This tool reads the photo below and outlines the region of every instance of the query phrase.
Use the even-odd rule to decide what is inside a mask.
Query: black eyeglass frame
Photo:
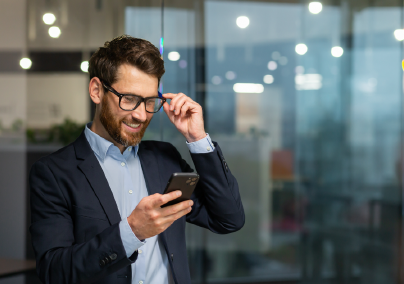
[[[149,113],[157,113],[161,108],[166,101],[166,99],[162,97],[161,93],[159,92],[158,91],[159,96],[155,97],[147,97],[145,98],[137,95],[129,94],[122,94],[118,92],[110,86],[103,81],[100,82],[102,83],[104,88],[114,94],[119,97],[119,106],[122,110],[127,111],[132,111],[139,107],[139,105],[143,102],[145,107],[145,111]],[[129,96],[139,98],[139,100],[138,102],[133,109],[128,110],[121,107],[121,101],[124,96]],[[148,111],[146,108],[146,101],[152,99],[161,99],[162,101],[161,105],[158,109],[157,111],[153,112]]]

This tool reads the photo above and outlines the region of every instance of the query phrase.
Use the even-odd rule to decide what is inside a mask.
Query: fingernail
[[[181,192],[179,190],[177,193],[177,196],[180,196],[181,194]]]
[[[193,205],[193,201],[189,201],[189,205],[192,206]]]

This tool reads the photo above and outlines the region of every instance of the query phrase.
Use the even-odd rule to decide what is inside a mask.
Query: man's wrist
[[[195,136],[186,136],[186,139],[188,143],[191,143],[199,141],[205,138],[206,138],[207,134],[204,132],[205,133]]]

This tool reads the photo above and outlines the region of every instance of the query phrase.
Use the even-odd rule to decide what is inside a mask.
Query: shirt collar
[[[103,161],[109,152],[112,156],[112,152],[116,152],[114,151],[108,151],[113,149],[113,147],[117,148],[113,143],[103,138],[97,134],[93,132],[90,128],[91,128],[92,122],[91,122],[86,125],[85,130],[85,134],[86,138],[90,145],[90,146],[94,152],[101,161]],[[138,145],[134,146],[131,146],[126,149],[123,154],[123,155],[126,160],[133,151],[135,157],[136,157],[138,150]],[[118,151],[120,155],[120,151],[118,150]]]

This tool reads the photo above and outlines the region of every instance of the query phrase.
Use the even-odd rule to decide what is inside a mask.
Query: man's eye
[[[137,102],[137,101],[136,97],[129,96],[125,96],[121,99],[126,103],[132,103]]]

